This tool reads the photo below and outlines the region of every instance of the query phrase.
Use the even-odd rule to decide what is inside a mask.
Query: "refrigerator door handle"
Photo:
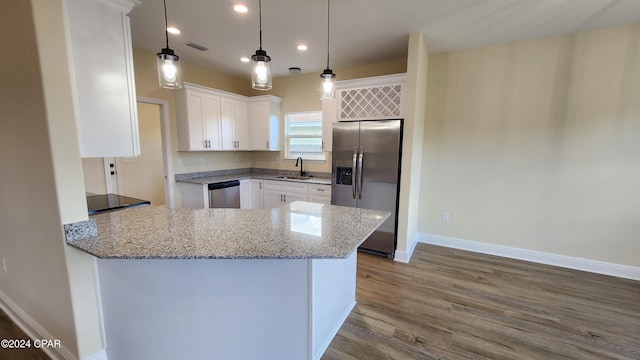
[[[363,170],[364,170],[363,166],[363,162],[364,150],[361,146],[358,161],[358,199],[362,199],[363,179]]]
[[[353,199],[356,199],[356,192],[357,192],[356,188],[357,180],[356,175],[358,171],[357,168],[357,162],[358,156],[357,147],[354,151],[352,161],[352,182],[351,180],[352,186],[352,195]]]

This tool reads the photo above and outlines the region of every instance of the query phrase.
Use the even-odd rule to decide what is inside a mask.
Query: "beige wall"
[[[633,266],[640,267],[640,220],[640,161],[640,25],[636,25],[435,55],[430,60],[421,191],[420,232]],[[450,211],[450,221],[446,224],[440,219],[443,211]]]
[[[165,187],[162,152],[162,137],[160,111],[160,105],[137,102],[141,153],[137,157],[117,158],[117,173],[119,194],[151,201],[151,205],[165,205]]]

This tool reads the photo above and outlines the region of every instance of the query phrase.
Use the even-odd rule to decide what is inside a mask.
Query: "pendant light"
[[[167,19],[166,0],[164,0],[165,28],[166,47],[162,49],[160,53],[157,53],[157,63],[159,83],[159,87],[170,89],[178,89],[182,88],[179,56],[175,54],[173,50],[169,48],[169,44],[167,27],[168,27]]]
[[[333,99],[334,93],[334,82],[333,80],[336,76],[330,68],[329,65],[329,32],[330,4],[330,0],[327,0],[327,67],[320,76],[323,80],[322,85],[323,92],[322,96],[322,100],[329,100]]]
[[[262,49],[262,31],[261,8],[261,0],[259,0],[259,6],[260,28],[259,36],[260,40],[260,47],[251,58],[253,63],[252,72],[252,88],[258,90],[272,90],[271,61],[271,57],[267,55],[267,52]]]

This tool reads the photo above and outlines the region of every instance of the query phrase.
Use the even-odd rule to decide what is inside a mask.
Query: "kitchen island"
[[[304,202],[296,202],[274,209],[247,210],[233,209],[168,209],[157,205],[92,216],[97,225],[97,235],[79,240],[68,240],[69,245],[95,256],[108,357],[112,359],[210,359],[319,359],[355,304],[356,249],[390,214],[385,212]]]

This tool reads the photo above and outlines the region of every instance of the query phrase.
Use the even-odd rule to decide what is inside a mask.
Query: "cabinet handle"
[[[262,182],[259,182],[259,188],[262,189]]]
[[[284,196],[284,202],[288,201],[286,199],[286,194],[282,195]]]
[[[268,150],[269,147],[269,141],[267,141],[266,146]]]
[[[280,198],[281,198],[281,202],[283,202],[283,196],[281,193]]]
[[[316,189],[316,191],[322,192],[326,191],[323,189]]]

